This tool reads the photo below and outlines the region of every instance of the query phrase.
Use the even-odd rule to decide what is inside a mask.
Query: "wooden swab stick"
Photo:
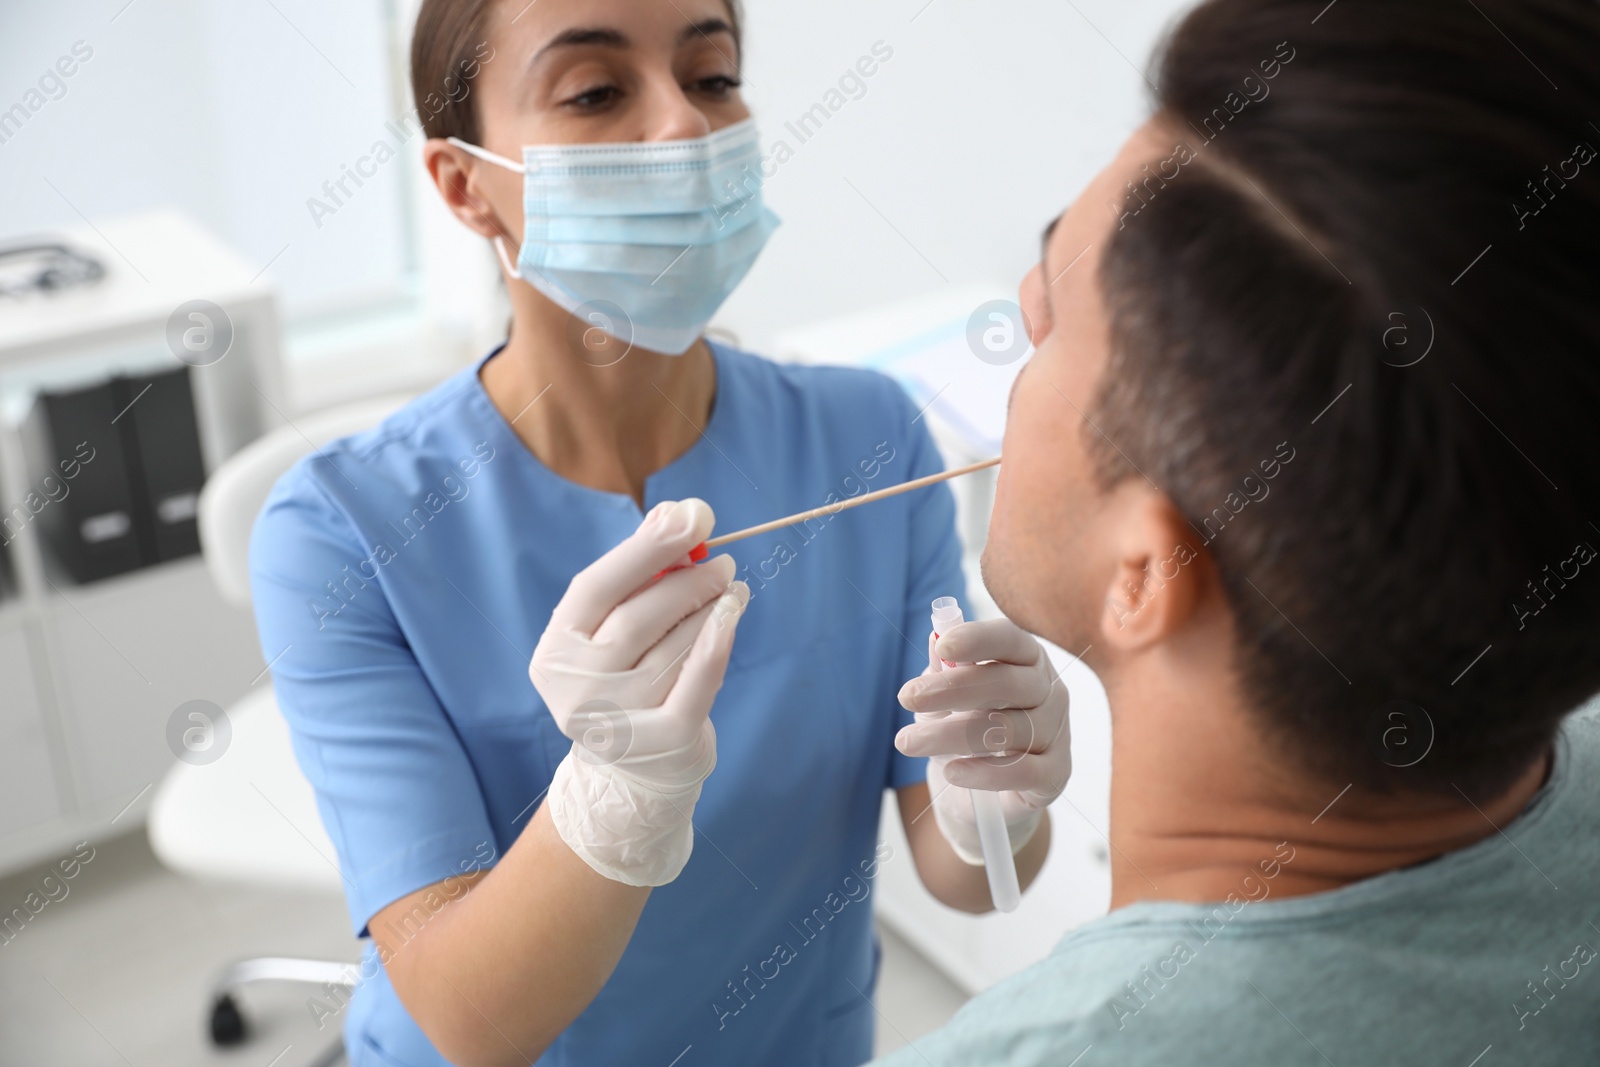
[[[701,547],[708,550],[739,540],[802,523],[811,519],[832,515],[848,509],[996,466],[1002,461],[1000,456],[988,460],[896,485],[858,497],[838,502],[720,536],[706,541]]]

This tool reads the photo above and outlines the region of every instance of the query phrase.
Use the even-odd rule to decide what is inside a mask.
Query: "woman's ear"
[[[485,165],[442,138],[430,138],[424,146],[424,163],[447,207],[467,227],[487,239],[502,237],[515,249],[520,243],[520,238],[504,228],[480,186],[480,173]]]
[[[1125,653],[1143,651],[1179,632],[1194,614],[1209,561],[1205,558],[1202,540],[1167,497],[1147,484],[1129,480],[1118,491],[1110,542],[1112,565],[1100,620],[1101,641]]]

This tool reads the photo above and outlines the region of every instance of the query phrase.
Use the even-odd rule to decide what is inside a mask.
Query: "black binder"
[[[30,507],[41,504],[36,519],[44,541],[76,582],[88,582],[197,553],[200,549],[196,515],[198,496],[206,476],[187,367],[161,373],[116,377],[83,389],[39,394],[24,426],[30,483]]]
[[[188,368],[182,367],[160,374],[116,378],[114,382],[124,414],[119,420],[124,452],[129,458],[128,466],[135,517],[144,558],[147,563],[164,562],[200,552],[196,515],[198,498],[205,474]]]
[[[87,582],[136,569],[144,562],[121,434],[115,421],[119,413],[114,384],[110,380],[83,389],[39,394],[23,426],[30,482],[26,508],[39,507],[34,517],[43,540],[76,582]]]

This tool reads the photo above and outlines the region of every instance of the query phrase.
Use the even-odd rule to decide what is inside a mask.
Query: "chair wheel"
[[[216,998],[212,1007],[209,1026],[211,1039],[215,1045],[223,1047],[237,1045],[244,1041],[247,1031],[245,1019],[232,995],[224,994]]]

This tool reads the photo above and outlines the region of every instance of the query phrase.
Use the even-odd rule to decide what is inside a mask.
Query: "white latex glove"
[[[750,597],[747,585],[734,580],[734,560],[725,554],[697,566],[689,565],[688,552],[706,538],[715,523],[712,511],[703,500],[689,499],[655,506],[635,533],[576,576],[556,608],[531,660],[529,676],[564,735],[575,742],[555,773],[546,802],[561,839],[602,876],[630,885],[656,886],[675,879],[693,850],[692,814],[703,782],[716,764],[715,732],[708,715],[722,682],[738,621]]]
[[[899,732],[895,744],[906,756],[931,756],[928,777],[936,821],[958,856],[975,867],[983,863],[969,789],[999,791],[1013,852],[1021,850],[1040,825],[1043,810],[1063,791],[1071,773],[1068,693],[1039,642],[1007,619],[963,622],[929,643],[930,669],[903,685],[898,698],[917,720]]]

